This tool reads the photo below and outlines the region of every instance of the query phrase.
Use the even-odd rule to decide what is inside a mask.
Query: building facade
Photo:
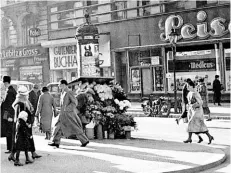
[[[47,26],[47,13],[46,2],[42,1],[3,1],[5,2],[1,8],[1,77],[5,75],[9,75],[15,80],[24,80],[32,82],[41,85],[45,85],[50,82],[49,73],[49,58],[48,49],[41,46],[41,41],[48,39]]]
[[[200,77],[205,77],[208,87],[210,91],[215,74],[219,74],[221,81],[225,88],[225,93],[229,94],[230,90],[230,2],[217,0],[213,1],[173,1],[169,0],[161,1],[144,1],[140,0],[134,1],[103,1],[74,1],[70,3],[62,2],[53,2],[48,4],[48,35],[51,48],[56,40],[66,44],[65,39],[72,39],[76,32],[76,28],[85,22],[84,15],[86,12],[90,14],[91,22],[98,27],[101,41],[102,42],[99,46],[110,42],[107,48],[99,48],[99,52],[104,49],[103,55],[107,53],[108,57],[103,57],[110,63],[102,69],[110,76],[115,77],[116,81],[120,83],[128,94],[131,99],[139,99],[152,93],[156,94],[173,93],[173,58],[168,36],[173,28],[178,34],[176,49],[176,69],[177,87],[180,92],[183,82],[187,77],[196,80]],[[108,34],[106,39],[102,39],[105,33]],[[110,49],[109,54],[107,49]]]
[[[107,0],[95,0],[93,1],[46,1],[46,17],[47,21],[46,25],[47,29],[46,34],[47,39],[41,40],[41,46],[49,51],[49,56],[50,82],[57,82],[60,78],[64,78],[70,81],[78,77],[79,73],[78,63],[81,50],[75,37],[77,28],[86,22],[84,16],[86,13],[90,14],[90,21],[98,28],[99,34],[99,58],[101,62],[100,67],[101,76],[107,76],[114,77],[116,82],[120,83],[127,93],[130,98],[138,100],[153,93],[156,95],[162,95],[168,93],[173,93],[173,57],[171,44],[169,42],[168,36],[173,28],[178,34],[176,46],[175,64],[178,93],[179,94],[183,83],[186,78],[190,78],[196,80],[200,77],[205,77],[210,93],[213,80],[216,74],[220,75],[221,82],[225,88],[224,93],[229,101],[230,93],[230,2],[218,0],[193,1],[185,0],[181,1],[171,0],[143,0],[129,1]]]

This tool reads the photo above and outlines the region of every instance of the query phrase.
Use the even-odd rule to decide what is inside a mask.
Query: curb
[[[180,170],[165,172],[163,173],[193,173],[201,171],[204,171],[209,169],[214,168],[218,166],[224,162],[226,160],[227,156],[222,150],[221,152],[223,153],[223,157],[216,161],[203,165],[191,168],[184,169]]]
[[[223,154],[223,156],[217,160],[213,162],[203,165],[197,166],[195,167],[182,169],[178,170],[170,171],[165,171],[161,173],[194,173],[207,170],[213,168],[214,168],[220,165],[226,160],[227,156],[225,152],[224,152],[220,149],[214,148],[214,150],[219,151],[219,153]],[[133,139],[147,139],[145,138],[134,138],[133,136]],[[152,140],[151,138],[150,140]]]
[[[126,111],[126,114],[131,115],[134,117],[149,117],[143,114],[145,113],[139,111],[139,112],[128,111],[127,113]],[[226,115],[228,116],[220,115],[222,116],[211,116],[211,119],[218,119],[229,120],[231,119],[230,116]],[[163,118],[179,118],[181,114],[173,114],[175,113],[171,114],[167,117],[160,117]],[[203,117],[206,119],[209,117],[206,115]],[[160,118],[158,117],[152,117],[155,118]]]

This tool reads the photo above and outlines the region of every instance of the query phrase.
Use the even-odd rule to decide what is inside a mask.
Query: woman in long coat
[[[35,116],[37,116],[38,117],[40,113],[40,128],[42,132],[46,133],[46,139],[50,140],[51,134],[51,126],[53,114],[53,111],[55,116],[56,114],[56,106],[53,98],[48,91],[49,91],[47,87],[43,87],[42,90],[43,93],[39,98],[37,109]]]
[[[75,134],[82,144],[81,146],[84,147],[89,143],[89,141],[83,131],[82,123],[78,115],[77,104],[78,106],[77,100],[72,92],[68,90],[68,84],[66,80],[61,80],[59,86],[62,92],[60,97],[60,101],[61,109],[59,119],[55,126],[55,128],[53,136],[53,143],[47,145],[59,147],[60,141],[63,134],[65,137],[69,137]]]
[[[16,97],[16,99],[12,105],[15,111],[14,120],[14,125],[12,141],[12,150],[10,155],[8,158],[9,161],[13,160],[14,162],[15,160],[15,159],[14,155],[16,151],[15,150],[15,143],[16,121],[20,112],[22,111],[26,111],[28,114],[28,118],[27,123],[30,124],[29,132],[33,137],[32,132],[32,116],[33,108],[31,104],[28,99],[28,95],[29,93],[26,87],[24,86],[20,86],[17,91],[18,93]],[[32,153],[32,157],[33,159],[42,157],[36,153],[35,150],[35,146],[33,138],[30,138],[30,146],[31,146],[29,151]]]
[[[196,90],[195,88],[195,84],[191,81],[189,81],[188,84],[188,88],[189,92],[187,96],[188,100],[189,107],[188,112],[188,130],[187,128],[188,134],[188,139],[185,141],[183,142],[187,143],[191,143],[192,141],[191,136],[192,138],[192,133],[198,134],[200,133],[204,133],[208,136],[209,140],[209,144],[214,140],[213,136],[211,136],[204,122],[204,115],[202,106],[203,102],[200,95]]]

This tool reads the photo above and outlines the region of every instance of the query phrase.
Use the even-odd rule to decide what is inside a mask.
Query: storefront
[[[151,94],[160,95],[164,93],[173,93],[174,86],[173,73],[173,60],[172,49],[168,37],[173,27],[178,34],[175,59],[176,64],[176,81],[179,96],[185,79],[190,78],[195,81],[200,77],[204,77],[206,81],[210,94],[210,101],[212,98],[212,85],[215,75],[218,74],[225,89],[223,92],[224,100],[229,100],[230,84],[230,29],[229,6],[219,6],[221,7],[173,13],[175,14],[166,14],[160,17],[156,16],[155,18],[139,19],[132,21],[127,21],[120,25],[124,27],[129,27],[129,33],[127,33],[127,47],[125,41],[121,39],[120,44],[125,46],[113,49],[115,66],[116,80],[122,84],[131,99],[140,99]],[[111,40],[115,43],[119,46],[118,40]],[[125,37],[122,33],[119,37]]]
[[[48,49],[45,49],[40,46],[42,45],[32,45],[34,46],[20,47],[12,47],[7,49],[3,49],[1,53],[1,67],[5,67],[1,69],[1,75],[7,75],[11,76],[12,79],[17,80],[22,80],[27,81],[38,84],[41,86],[45,85],[50,82],[49,81],[49,76],[45,75],[49,73],[48,58]]]

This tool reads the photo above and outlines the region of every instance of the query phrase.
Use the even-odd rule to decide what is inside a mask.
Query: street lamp
[[[177,95],[176,80],[176,74],[175,59],[176,50],[177,36],[178,36],[175,30],[176,29],[171,29],[171,33],[169,35],[169,39],[171,46],[173,54],[173,65],[174,81],[174,102],[175,100],[174,105],[174,113],[177,113]]]

